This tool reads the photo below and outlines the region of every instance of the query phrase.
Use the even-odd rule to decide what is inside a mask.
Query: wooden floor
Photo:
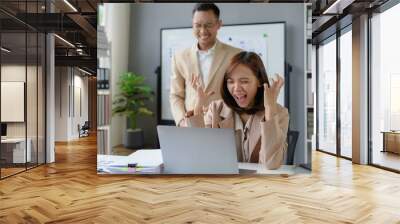
[[[1,178],[5,178],[9,176],[14,175],[21,172],[26,171],[28,169],[32,169],[38,166],[36,163],[27,163],[26,167],[25,168],[25,164],[18,164],[17,167],[2,167],[0,171],[1,176],[0,176]]]
[[[92,137],[67,144],[56,144],[56,163],[39,167],[0,181],[0,223],[165,223],[374,223],[400,223],[400,175],[368,166],[352,165],[350,161],[336,158],[332,156],[317,152],[313,154],[313,171],[311,175],[297,175],[288,177],[274,176],[108,176],[97,176],[96,171],[96,139]]]
[[[400,170],[400,154],[397,154],[389,152],[382,152],[378,150],[375,150],[373,156],[373,163],[379,165],[393,169],[398,170]]]
[[[18,173],[26,170],[26,168],[6,168],[2,167],[1,170],[1,178],[2,178]]]

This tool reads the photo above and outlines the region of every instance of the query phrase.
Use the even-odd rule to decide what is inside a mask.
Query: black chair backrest
[[[299,132],[297,131],[289,130],[287,136],[288,147],[287,150],[287,157],[286,164],[289,165],[293,165],[295,152],[297,141],[299,136]]]
[[[85,121],[84,126],[83,124],[82,129],[89,129],[90,128],[89,121]]]

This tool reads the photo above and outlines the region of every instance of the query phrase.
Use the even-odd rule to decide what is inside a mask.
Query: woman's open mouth
[[[242,94],[244,95],[235,95],[234,97],[238,104],[240,105],[244,105],[246,101],[247,97],[247,94]]]

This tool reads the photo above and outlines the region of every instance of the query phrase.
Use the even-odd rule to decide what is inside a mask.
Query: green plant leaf
[[[118,86],[120,90],[119,94],[114,97],[113,103],[114,107],[112,111],[114,115],[124,115],[128,117],[130,122],[130,128],[136,128],[136,121],[139,115],[152,116],[153,112],[145,106],[147,101],[153,100],[154,93],[150,87],[145,84],[145,77],[135,74],[131,72],[127,72],[120,75],[120,78],[118,82]]]

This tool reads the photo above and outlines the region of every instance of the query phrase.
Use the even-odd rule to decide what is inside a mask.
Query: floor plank
[[[304,174],[286,177],[276,176],[197,176],[193,175],[181,176],[177,175],[169,176],[104,176],[96,174],[96,139],[92,136],[68,143],[56,143],[56,163],[42,166],[0,181],[0,223],[212,223],[400,223],[400,175],[369,166],[355,165],[349,161],[318,152],[313,152],[313,172],[309,175]]]
[[[382,152],[378,150],[377,150],[373,152],[373,157],[372,159],[374,164],[380,165],[386,167],[397,170],[400,170],[400,154],[398,154],[390,152]]]

